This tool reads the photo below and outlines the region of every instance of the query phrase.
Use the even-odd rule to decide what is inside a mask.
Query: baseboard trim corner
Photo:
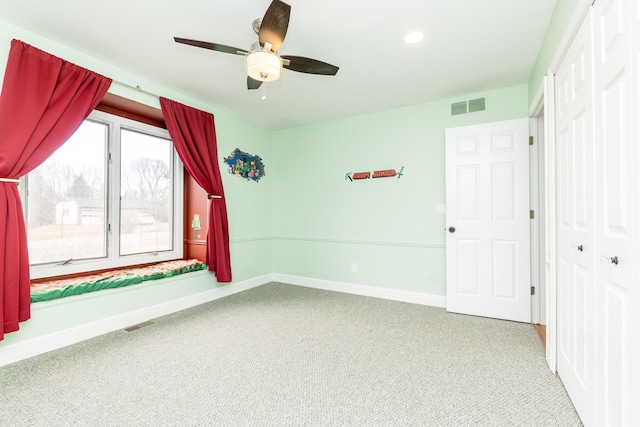
[[[446,296],[433,295],[415,292],[376,287],[349,283],[323,280],[299,276],[288,275],[273,273],[273,281],[289,284],[319,289],[371,297],[442,308],[446,308]]]

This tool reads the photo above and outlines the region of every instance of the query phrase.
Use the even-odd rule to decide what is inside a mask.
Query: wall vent
[[[130,326],[126,328],[124,328],[124,331],[129,332],[148,326],[152,325],[155,323],[151,320],[144,322],[139,324]]]
[[[485,98],[480,98],[476,99],[473,99],[468,101],[468,107],[469,113],[484,111],[485,109]]]
[[[486,98],[483,97],[466,101],[457,102],[451,104],[451,115],[454,116],[484,111],[486,110]]]
[[[451,115],[453,116],[458,115],[467,114],[467,101],[462,101],[464,102],[459,102],[451,104]]]

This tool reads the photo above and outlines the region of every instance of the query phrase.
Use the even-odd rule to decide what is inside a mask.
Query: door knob
[[[455,231],[455,227],[451,226],[453,227],[449,227],[448,231],[451,233],[454,233]]]
[[[610,257],[606,255],[603,255],[601,258],[601,264],[605,265],[610,263],[616,265],[620,264],[619,263],[619,260],[617,256]]]

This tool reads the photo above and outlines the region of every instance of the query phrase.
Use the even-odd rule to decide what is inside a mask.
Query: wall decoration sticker
[[[353,173],[348,171],[345,176],[345,180],[352,182],[355,180],[359,180],[373,178],[393,177],[398,176],[398,180],[404,173],[404,167],[403,165],[398,173],[395,169],[378,170],[373,172],[359,172]]]
[[[244,178],[248,180],[256,182],[265,175],[264,169],[264,165],[259,155],[252,155],[242,151],[237,148],[223,161],[228,165],[229,171],[232,175]]]

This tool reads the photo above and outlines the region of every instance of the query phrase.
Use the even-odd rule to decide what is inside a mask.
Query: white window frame
[[[179,259],[183,259],[183,236],[184,222],[183,213],[184,205],[183,174],[184,168],[174,147],[172,151],[171,166],[174,178],[173,187],[173,229],[172,250],[136,254],[120,255],[120,128],[141,132],[172,141],[167,130],[129,119],[96,110],[91,113],[88,119],[107,124],[108,128],[108,148],[105,169],[107,176],[108,187],[105,192],[107,203],[107,224],[105,240],[107,251],[107,257],[82,260],[73,260],[67,263],[30,265],[31,278],[35,279],[117,268],[135,265]],[[23,197],[26,193],[28,176],[21,178],[20,188],[26,223],[28,216],[28,197]]]

